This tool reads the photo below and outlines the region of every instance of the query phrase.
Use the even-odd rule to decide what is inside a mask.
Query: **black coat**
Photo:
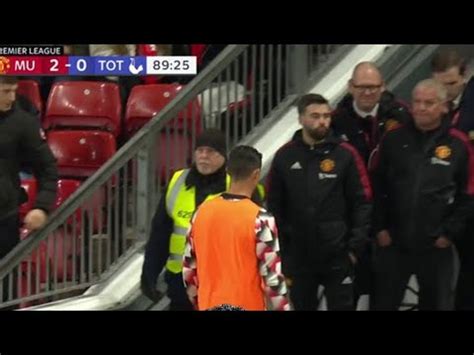
[[[38,119],[16,106],[9,111],[0,113],[0,219],[10,216],[18,212],[19,205],[26,201],[27,196],[21,188],[19,176],[20,165],[30,166],[38,182],[38,192],[34,207],[49,212],[53,206],[56,196],[58,174],[55,159],[44,138]]]
[[[353,99],[350,94],[346,95],[337,106],[332,118],[332,127],[336,136],[340,137],[347,141],[356,148],[367,164],[371,153],[378,143],[384,133],[398,125],[409,122],[411,118],[409,111],[405,106],[395,99],[394,95],[387,91],[382,93],[377,114],[372,120],[362,118],[354,111],[353,104]]]
[[[462,95],[460,103],[458,108],[451,113],[452,117],[455,118],[454,126],[469,135],[471,140],[474,140],[474,78],[471,78],[467,84]]]
[[[275,216],[280,234],[282,255],[285,274],[290,274],[318,270],[326,265],[332,258],[347,254],[350,250],[359,257],[366,246],[370,221],[372,193],[364,163],[355,149],[347,143],[329,136],[325,142],[312,147],[303,142],[301,131],[297,131],[292,141],[282,147],[275,155],[268,179],[268,196],[267,200],[269,209]]]
[[[411,123],[388,133],[382,141],[374,163],[373,183],[375,192],[374,225],[375,232],[386,229],[390,232],[394,244],[409,250],[421,250],[432,247],[436,239],[442,235],[451,239],[456,239],[461,235],[465,226],[465,219],[473,210],[474,182],[474,154],[466,135],[450,126],[449,120],[445,119],[439,128],[430,132],[421,132]]]

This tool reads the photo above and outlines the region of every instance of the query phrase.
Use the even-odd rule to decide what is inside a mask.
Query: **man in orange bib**
[[[228,192],[215,199],[204,202],[198,209],[193,218],[191,226],[188,232],[184,258],[183,276],[188,295],[196,309],[205,310],[227,304],[247,310],[290,310],[284,276],[281,272],[281,266],[277,230],[273,216],[253,202],[250,198],[260,179],[261,154],[250,146],[238,146],[230,153],[227,169],[232,181]]]

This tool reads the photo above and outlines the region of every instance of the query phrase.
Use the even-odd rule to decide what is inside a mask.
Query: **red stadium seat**
[[[106,198],[105,195],[105,189],[101,188],[90,198],[83,203],[82,207],[77,209],[75,215],[77,234],[80,232],[82,213],[83,208],[87,216],[92,213],[93,217],[93,223],[92,225],[93,231],[98,231],[100,226],[99,221],[100,216],[98,210],[104,206]],[[80,186],[82,182],[78,180],[68,179],[60,179],[58,182],[58,187],[57,196],[55,204],[55,208],[57,208],[67,200]],[[69,226],[73,226],[73,216],[71,216],[67,222]],[[100,218],[105,219],[104,214]],[[103,220],[102,227],[105,223]]]
[[[30,272],[31,274],[30,278],[32,280],[31,284],[34,291],[35,289],[36,282],[32,282],[39,276],[39,282],[42,283],[46,282],[47,278],[46,261],[46,241],[41,241],[37,247],[32,251],[29,257],[25,260],[23,260],[21,264],[22,278],[26,278],[22,282],[26,281],[27,273]],[[21,241],[29,236],[29,232],[24,228],[20,228],[20,235]],[[22,293],[26,293],[26,287],[25,287]],[[29,262],[32,266],[27,266]]]
[[[152,85],[138,85],[133,88],[130,94],[126,108],[125,121],[125,128],[127,137],[130,137],[144,125],[161,110],[182,90],[183,86],[178,84],[156,84]],[[199,134],[201,130],[201,110],[199,101],[196,99],[189,103],[185,110],[180,111],[177,120],[172,120],[169,124],[170,128],[182,130],[191,133],[194,125],[195,133]]]
[[[54,84],[49,95],[43,125],[45,129],[55,129],[58,127],[79,128],[92,127],[96,129],[106,130],[112,133],[116,137],[120,134],[121,128],[121,99],[118,85],[114,83],[83,81],[77,81],[73,82],[59,82]]]
[[[54,208],[58,208],[81,186],[81,181],[77,180],[69,179],[60,179],[57,184],[58,188],[57,191],[57,195]],[[78,209],[75,214],[76,224],[78,230],[80,230],[81,216],[81,211],[82,210]],[[69,225],[73,225],[73,216],[71,216],[67,222]]]
[[[70,230],[66,233],[60,229],[51,234],[46,240],[41,241],[37,248],[31,254],[30,258],[21,262],[21,281],[22,286],[21,293],[26,296],[28,283],[26,282],[28,273],[30,272],[31,288],[35,293],[36,287],[36,280],[38,277],[40,284],[50,281],[54,281],[54,277],[58,281],[72,280],[73,272],[74,255],[76,255],[75,260],[76,267],[75,276],[79,275],[79,265],[81,254],[81,242],[79,232],[74,236]],[[49,265],[49,273],[48,270],[48,263]],[[29,262],[31,266],[28,266]]]
[[[73,267],[74,255],[76,255],[76,269],[75,276],[79,275],[79,263],[81,255],[81,245],[80,234],[78,233],[74,236],[70,229],[67,233],[63,230],[58,230],[48,237],[47,242],[47,254],[50,265],[50,280],[54,280],[55,276],[58,281],[72,280],[73,274]]]
[[[92,175],[111,157],[116,153],[116,143],[114,137],[110,133],[99,131],[50,131],[48,135],[48,143],[53,153],[57,160],[59,175],[63,177],[73,177],[84,178]]]
[[[167,180],[171,176],[172,172],[181,169],[188,167],[192,159],[192,154],[191,141],[187,136],[174,131],[172,134],[161,133],[157,146],[157,170],[163,180]]]
[[[58,185],[57,196],[55,203],[55,208],[57,208],[63,203],[80,187],[81,183],[81,182],[77,180],[67,179],[59,179],[57,185]]]
[[[36,81],[32,80],[19,80],[18,85],[17,94],[26,97],[35,107],[40,113],[42,118],[43,112],[43,104],[40,92],[39,85]]]
[[[160,177],[162,185],[170,179],[173,172],[177,170],[189,167],[189,166],[192,161],[192,155],[191,140],[188,136],[178,132],[172,132],[168,135],[163,131],[158,137],[156,145],[156,151],[155,155],[156,163],[156,172]],[[137,164],[134,165],[130,164],[129,167],[133,173],[128,176],[132,184],[135,184],[137,180]]]
[[[80,258],[85,256],[86,250],[81,254],[82,243],[81,238],[87,238],[86,235],[90,232],[98,231],[100,225],[99,222],[100,215],[97,210],[104,206],[105,202],[104,189],[99,189],[82,207],[78,209],[74,215],[76,220],[76,229],[74,234],[74,229],[73,215],[67,220],[67,228],[62,228],[55,231],[47,240],[47,255],[51,267],[50,278],[52,281],[56,277],[58,281],[72,280],[74,264],[76,268],[75,275],[79,276]],[[81,182],[76,180],[63,179],[58,181],[58,192],[56,202],[56,207],[58,207],[74,193],[80,186]],[[81,230],[82,214],[83,209],[85,213],[84,217],[88,216],[90,221],[92,213],[92,229]],[[46,254],[46,245],[44,245],[41,253]],[[103,221],[102,226],[106,225]],[[102,214],[102,218],[106,217]]]
[[[203,57],[205,53],[208,46],[209,45],[203,44],[191,44],[190,46],[191,54],[192,56],[196,56],[197,58],[197,64],[200,65],[201,65]]]
[[[45,248],[46,244],[41,242],[36,250],[34,250],[29,258],[21,262],[20,269],[20,274],[17,283],[17,292],[19,297],[26,297],[38,293],[41,288],[41,285],[47,282],[46,271],[46,260],[42,252]],[[35,305],[37,301],[29,301],[20,303],[19,307],[22,308],[33,306]],[[23,230],[22,235],[26,235]]]
[[[29,259],[32,266],[28,266],[28,260],[23,261],[21,268],[22,274],[19,284],[21,293],[26,296],[28,289],[27,274],[31,272],[30,281],[30,287],[32,292],[36,292],[36,278],[39,278],[39,283],[44,283],[54,278],[54,267],[56,267],[57,281],[63,281],[65,276],[69,281],[72,277],[72,270],[73,254],[76,254],[78,260],[80,253],[80,235],[81,211],[79,208],[74,215],[76,219],[76,232],[74,235],[72,230],[73,225],[73,215],[68,221],[67,234],[64,229],[57,229],[48,239],[41,241],[37,248],[33,251]],[[63,203],[79,188],[81,182],[77,180],[61,179],[58,182],[57,196],[54,207],[57,208]],[[36,181],[32,179],[22,181],[22,186],[35,193],[36,193]],[[22,228],[20,233],[21,239],[27,238],[29,234],[25,228]],[[49,278],[47,272],[47,266],[48,262],[50,267]],[[34,197],[27,203],[33,205],[34,203]],[[74,236],[76,241],[73,243]],[[52,238],[56,238],[56,242]]]
[[[28,195],[28,201],[24,203],[20,206],[20,215],[23,219],[26,214],[33,208],[36,199],[37,191],[37,183],[36,179],[33,178],[29,179],[24,179],[20,182],[22,187]],[[79,188],[81,181],[68,179],[60,179],[57,183],[58,188],[57,192],[57,196],[55,201],[54,208],[58,208],[73,192]]]

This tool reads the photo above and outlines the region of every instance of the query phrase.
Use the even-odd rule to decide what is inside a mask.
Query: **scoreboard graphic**
[[[82,56],[67,56],[63,55],[55,56],[48,55],[42,56],[8,55],[0,55],[0,75],[12,75],[19,76],[24,75],[41,76],[45,75],[58,76],[135,76],[158,75],[195,75],[197,72],[197,61],[195,56],[137,56],[133,57],[127,56],[90,57]]]

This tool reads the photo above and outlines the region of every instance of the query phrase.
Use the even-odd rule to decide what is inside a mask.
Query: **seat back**
[[[110,131],[115,137],[119,136],[121,129],[121,100],[119,90],[119,86],[115,83],[84,81],[75,81],[73,82],[59,82],[54,84],[48,98],[43,125],[45,129],[80,128],[91,128]]]
[[[192,159],[192,154],[191,139],[185,134],[181,134],[175,133],[171,135],[167,135],[166,133],[161,133],[156,147],[157,151],[156,158],[157,156],[157,173],[161,175],[162,181],[167,181],[173,171],[185,168],[189,166]]]
[[[96,172],[105,162],[115,154],[116,150],[116,143],[114,138],[111,133],[99,131],[50,131],[48,134],[48,143],[53,153],[57,160],[58,171],[60,176],[65,177],[85,178],[90,176]]]
[[[154,116],[158,113],[182,90],[183,86],[178,84],[154,84],[150,85],[138,85],[133,88],[128,99],[125,116],[125,128],[127,137],[130,137],[150,120]],[[199,101],[195,99],[187,105],[186,109],[181,111],[175,120],[171,120],[168,124],[170,128],[191,132],[194,126],[195,133],[199,135],[201,128],[201,111]]]

